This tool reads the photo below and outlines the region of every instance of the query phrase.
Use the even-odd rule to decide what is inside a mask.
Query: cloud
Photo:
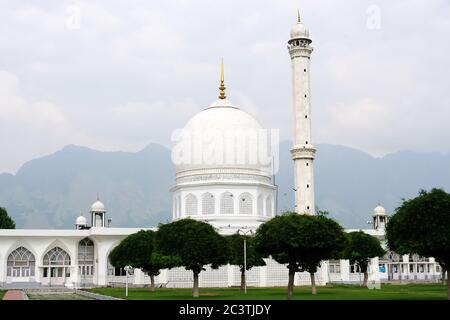
[[[2,118],[0,148],[9,152],[0,161],[0,171],[15,172],[24,161],[50,152],[70,142],[104,150],[137,150],[149,142],[167,143],[173,130],[181,127],[192,116],[217,98],[220,57],[225,57],[227,95],[231,101],[248,111],[268,128],[280,128],[281,139],[291,139],[293,127],[290,60],[286,48],[289,30],[296,18],[296,3],[287,0],[243,1],[234,0],[218,4],[204,0],[174,0],[159,2],[135,0],[125,2],[112,0],[107,5],[100,1],[43,1],[38,4],[23,1],[3,2],[0,16],[0,68],[2,75],[0,114]],[[446,40],[450,31],[448,15],[450,4],[446,0],[352,1],[340,2],[326,1],[302,1],[300,9],[303,21],[309,26],[314,48],[311,65],[313,139],[315,143],[326,142],[352,146],[379,155],[402,149],[434,151],[450,151],[450,127],[446,125],[450,107],[448,90],[449,80],[443,70],[450,70],[450,43]],[[367,28],[369,16],[367,8],[374,5],[380,9],[380,29]]]
[[[17,163],[29,160],[31,156],[40,155],[42,151],[49,152],[66,144],[66,136],[68,136],[70,131],[70,127],[60,107],[48,101],[32,101],[24,97],[18,77],[9,72],[0,69],[0,144],[3,156],[0,159],[0,167],[5,171],[12,171],[17,168]]]

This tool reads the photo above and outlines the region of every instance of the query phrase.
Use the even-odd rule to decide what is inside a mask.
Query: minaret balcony
[[[292,158],[293,160],[300,159],[314,159],[315,155],[316,149],[314,148],[310,145],[296,145],[292,147],[290,151],[291,151]]]
[[[313,49],[310,45],[304,46],[288,45],[289,55],[290,53],[291,59],[292,59],[300,57],[305,57],[310,58],[312,51],[313,53]]]

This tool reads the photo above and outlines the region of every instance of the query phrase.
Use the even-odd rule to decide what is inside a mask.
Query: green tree
[[[150,276],[151,284],[151,291],[155,291],[155,284],[154,277],[160,274],[160,269],[169,268],[177,262],[170,257],[164,256],[157,252],[155,245],[155,232],[151,230],[142,230],[128,236],[120,242],[120,244],[113,249],[109,256],[110,261],[113,266],[122,268],[128,264],[134,268],[140,268]]]
[[[370,257],[371,258],[384,256],[385,252],[381,246],[380,241],[376,238],[372,236],[361,231],[347,233],[347,243],[342,253],[342,258],[349,259],[351,264],[357,264],[364,275],[364,281],[363,285],[367,287],[368,275],[368,266]]]
[[[177,259],[177,266],[184,266],[186,270],[191,270],[193,273],[193,297],[199,297],[199,285],[198,283],[200,271],[205,270],[205,265],[210,265],[212,269],[216,269],[220,266],[227,263],[229,259],[229,247],[225,238],[218,234],[210,224],[192,219],[187,218],[169,223],[160,225],[156,239],[157,249],[163,254]]]
[[[295,273],[301,271],[306,271],[310,273],[311,280],[312,294],[316,294],[315,276],[314,275],[320,265],[321,261],[337,256],[339,252],[343,249],[346,239],[343,229],[338,223],[331,219],[324,216],[313,216],[294,213],[296,212],[288,212],[282,215],[277,216],[264,223],[258,228],[255,238],[256,248],[262,255],[267,256],[271,255],[277,262],[287,265],[289,275],[287,299],[292,300]]]
[[[5,208],[0,207],[0,229],[15,229],[15,223],[11,217],[8,214]]]
[[[395,214],[390,218],[387,224],[386,233],[389,248],[394,251],[401,254],[416,254],[426,257],[433,257],[447,270],[449,270],[450,264],[450,194],[441,189],[434,188],[430,191],[421,190],[416,198],[403,201],[400,207],[395,210]],[[448,298],[450,301],[450,276],[447,280],[448,292]]]
[[[256,266],[264,266],[265,262],[262,256],[255,248],[254,237],[247,235],[234,234],[226,237],[228,241],[230,249],[230,258],[229,262],[231,265],[235,265],[239,267],[241,274],[241,280],[240,289],[244,291],[244,285],[246,280],[245,276],[244,261],[244,238],[246,241],[246,271],[247,271]]]

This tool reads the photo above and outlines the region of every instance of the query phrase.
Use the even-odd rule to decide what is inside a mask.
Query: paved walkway
[[[7,291],[3,298],[3,300],[24,300],[24,295],[23,291],[19,290],[11,290]]]

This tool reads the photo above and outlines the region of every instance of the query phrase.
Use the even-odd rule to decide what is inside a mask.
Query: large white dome
[[[226,99],[225,91],[223,63],[222,64],[219,99],[190,119],[182,130],[173,135],[174,146],[172,150],[172,159],[176,168],[176,184],[171,190],[173,194],[173,218],[178,219],[188,217],[209,222],[215,227],[229,234],[236,233],[238,229],[247,228],[256,230],[260,223],[266,221],[272,217],[276,211],[275,204],[275,187],[272,182],[272,154],[271,147],[274,143],[269,131],[263,128],[254,117],[243,111]]]
[[[211,173],[242,173],[264,175],[268,175],[271,167],[271,159],[270,142],[267,136],[267,131],[263,129],[257,120],[225,99],[219,99],[189,120],[181,132],[172,153],[172,159],[176,166],[177,176],[184,175],[197,174],[201,171],[207,170]]]

